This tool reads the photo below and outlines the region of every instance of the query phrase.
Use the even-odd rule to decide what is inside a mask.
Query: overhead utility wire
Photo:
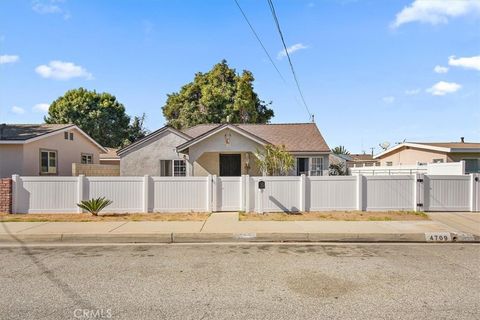
[[[260,44],[268,58],[271,63],[274,67],[278,74],[285,84],[287,84],[287,82],[281,73],[270,55],[258,35],[254,28],[250,22],[242,8],[237,0],[234,0],[236,4],[250,28],[252,32]]]
[[[300,107],[302,104],[298,99],[296,95],[291,91],[291,88],[289,84],[283,76],[272,58],[266,48],[258,35],[253,26],[250,22],[244,11],[237,0],[234,0],[244,19],[246,21],[255,37],[261,46],[266,55],[285,85],[294,98],[295,101]]]
[[[304,105],[311,119],[312,119],[312,115],[305,100],[304,96],[300,87],[299,82],[297,78],[296,73],[291,60],[280,26],[275,10],[272,0],[267,0],[273,17],[278,31],[285,51],[286,56],[287,56],[292,73],[298,90]]]

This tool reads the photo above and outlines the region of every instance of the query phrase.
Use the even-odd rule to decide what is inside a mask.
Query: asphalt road
[[[472,244],[410,245],[390,244],[339,245],[283,244],[207,244],[203,245],[123,245],[0,247],[0,319],[276,319],[480,319],[480,246]]]

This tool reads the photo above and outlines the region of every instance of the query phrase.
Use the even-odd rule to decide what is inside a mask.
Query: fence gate
[[[472,189],[472,176],[468,175],[459,176],[439,175],[424,175],[424,181],[425,203],[424,205],[425,211],[470,211],[474,200],[471,196],[476,196]]]
[[[215,203],[216,201],[216,211],[238,211],[242,209],[242,177],[218,177],[213,185],[213,191],[216,196]]]

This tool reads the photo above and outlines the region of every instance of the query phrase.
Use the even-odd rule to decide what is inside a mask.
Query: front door
[[[299,176],[302,174],[308,175],[309,167],[309,158],[297,158],[297,176]]]
[[[220,154],[220,176],[241,176],[241,155],[239,154]]]

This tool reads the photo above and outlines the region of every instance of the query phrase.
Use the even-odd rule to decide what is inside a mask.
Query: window
[[[393,164],[393,162],[389,161],[390,162],[386,162],[386,166],[392,166]]]
[[[433,163],[443,163],[444,161],[444,159],[433,159]]]
[[[172,162],[171,160],[160,160],[160,176],[172,176],[172,172],[171,168]]]
[[[72,133],[69,134],[70,140],[74,141],[73,140],[74,134]]]
[[[41,150],[40,153],[40,173],[43,174],[53,174],[51,175],[57,174],[57,151]]]
[[[319,157],[315,157],[317,158],[311,158],[311,166],[310,175],[313,176],[322,176],[323,174],[323,158]]]
[[[186,161],[184,160],[160,160],[160,176],[186,176]],[[173,166],[173,171],[172,169]]]
[[[173,169],[174,176],[186,176],[186,161],[184,160],[173,160],[174,166],[174,171]]]
[[[81,163],[84,164],[92,164],[93,162],[93,155],[91,154],[86,154],[82,153],[81,156]]]
[[[64,132],[64,139],[67,140],[69,139],[69,133],[68,132]]]
[[[480,173],[480,163],[479,165],[480,159],[463,159],[464,162],[465,160],[465,172],[466,174],[475,173]]]

